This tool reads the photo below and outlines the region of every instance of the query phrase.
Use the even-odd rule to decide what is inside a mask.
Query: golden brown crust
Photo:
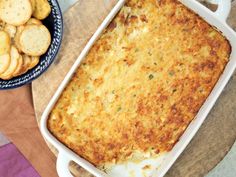
[[[231,50],[229,43],[222,34],[212,27],[197,15],[189,10],[176,0],[129,0],[93,47],[65,90],[52,111],[48,121],[48,128],[59,140],[79,155],[97,166],[112,162],[119,162],[127,160],[135,152],[146,152],[151,150],[157,153],[171,150],[189,124],[194,118],[216,83],[227,64]]]

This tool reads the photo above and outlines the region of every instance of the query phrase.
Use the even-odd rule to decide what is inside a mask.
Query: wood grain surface
[[[236,73],[230,81],[203,125],[186,149],[171,169],[166,176],[169,177],[189,177],[202,176],[206,174],[219,163],[232,146],[236,138]],[[57,58],[47,72],[32,84],[32,88],[34,104],[37,120],[39,123],[43,111],[60,83],[63,79],[78,56],[88,40],[116,2],[116,0],[107,1],[107,0],[81,0],[64,14],[64,22],[65,28],[64,37],[61,50]],[[81,177],[92,176],[86,171],[74,164],[72,164],[71,169],[75,176]],[[232,13],[229,19],[229,23],[236,29],[236,4],[234,1]],[[56,154],[56,150],[51,146],[49,145],[51,150]]]

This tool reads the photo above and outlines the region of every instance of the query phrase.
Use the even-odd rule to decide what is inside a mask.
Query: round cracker
[[[32,11],[33,13],[36,7],[36,0],[30,0],[32,7]]]
[[[32,6],[30,0],[1,0],[0,3],[0,17],[2,20],[3,21],[9,24],[17,26],[26,23],[30,18],[32,14]]]
[[[0,56],[0,74],[4,73],[8,68],[10,64],[11,60],[9,53],[1,55]]]
[[[29,25],[42,25],[42,22],[39,20],[35,18],[30,18],[26,24]]]
[[[12,78],[13,77],[13,73],[14,73],[18,66],[18,59],[20,55],[19,54],[16,48],[17,47],[12,46],[10,52],[11,61],[9,66],[6,71],[1,74],[0,73],[0,78],[6,80],[8,80]]]
[[[21,75],[25,73],[29,70],[29,66],[31,65],[31,57],[28,56],[28,55],[24,55],[22,56],[23,60],[23,66],[21,72],[18,74]]]
[[[12,75],[15,77],[16,76],[20,75],[21,71],[23,67],[23,59],[21,55],[20,55],[18,59],[18,65],[16,69]]]
[[[29,67],[28,68],[28,69],[32,69],[33,68],[39,63],[40,57],[31,57],[31,62]]]
[[[21,25],[22,26],[18,26],[17,29],[16,34],[14,38],[14,43],[20,53],[22,53],[21,47],[19,41],[19,40],[21,33],[23,30],[25,26]]]
[[[35,9],[33,13],[33,16],[38,19],[41,20],[45,19],[50,13],[51,11],[51,7],[48,1],[46,0],[39,0],[35,1],[36,4]]]
[[[0,31],[0,55],[2,55],[8,53],[9,53],[10,49],[11,40],[9,35],[8,33],[4,31]]]
[[[50,33],[47,28],[43,25],[27,25],[23,30],[20,35],[19,42],[21,49],[25,54],[32,56],[40,56],[46,53],[47,49],[49,48],[51,41],[51,37]]]
[[[11,38],[14,38],[16,33],[17,29],[15,26],[8,24],[6,24],[4,28],[4,31],[8,33]]]

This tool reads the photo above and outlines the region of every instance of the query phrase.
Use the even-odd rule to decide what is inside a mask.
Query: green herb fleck
[[[121,111],[121,107],[118,107],[117,112]]]
[[[133,97],[136,97],[136,94],[134,94]]]
[[[151,74],[149,76],[150,81],[151,80],[155,77]]]
[[[151,51],[148,51],[148,55],[151,56],[152,56],[152,55]]]
[[[136,47],[135,52],[138,52],[140,50],[137,48]]]
[[[175,74],[174,71],[170,71],[169,74],[171,76],[173,76]]]
[[[154,61],[154,65],[157,65],[156,61],[155,63]]]
[[[116,93],[115,92],[115,90],[112,90],[112,94]]]

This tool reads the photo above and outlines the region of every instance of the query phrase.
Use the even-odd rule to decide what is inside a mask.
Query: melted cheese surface
[[[229,43],[224,36],[198,16],[176,0],[128,0],[124,6],[92,48],[59,99],[51,113],[48,122],[48,128],[55,137],[79,155],[99,167],[109,163],[118,163],[131,160],[137,152],[144,154],[148,152],[155,154],[170,151],[193,119],[217,82],[228,61],[231,50]]]

